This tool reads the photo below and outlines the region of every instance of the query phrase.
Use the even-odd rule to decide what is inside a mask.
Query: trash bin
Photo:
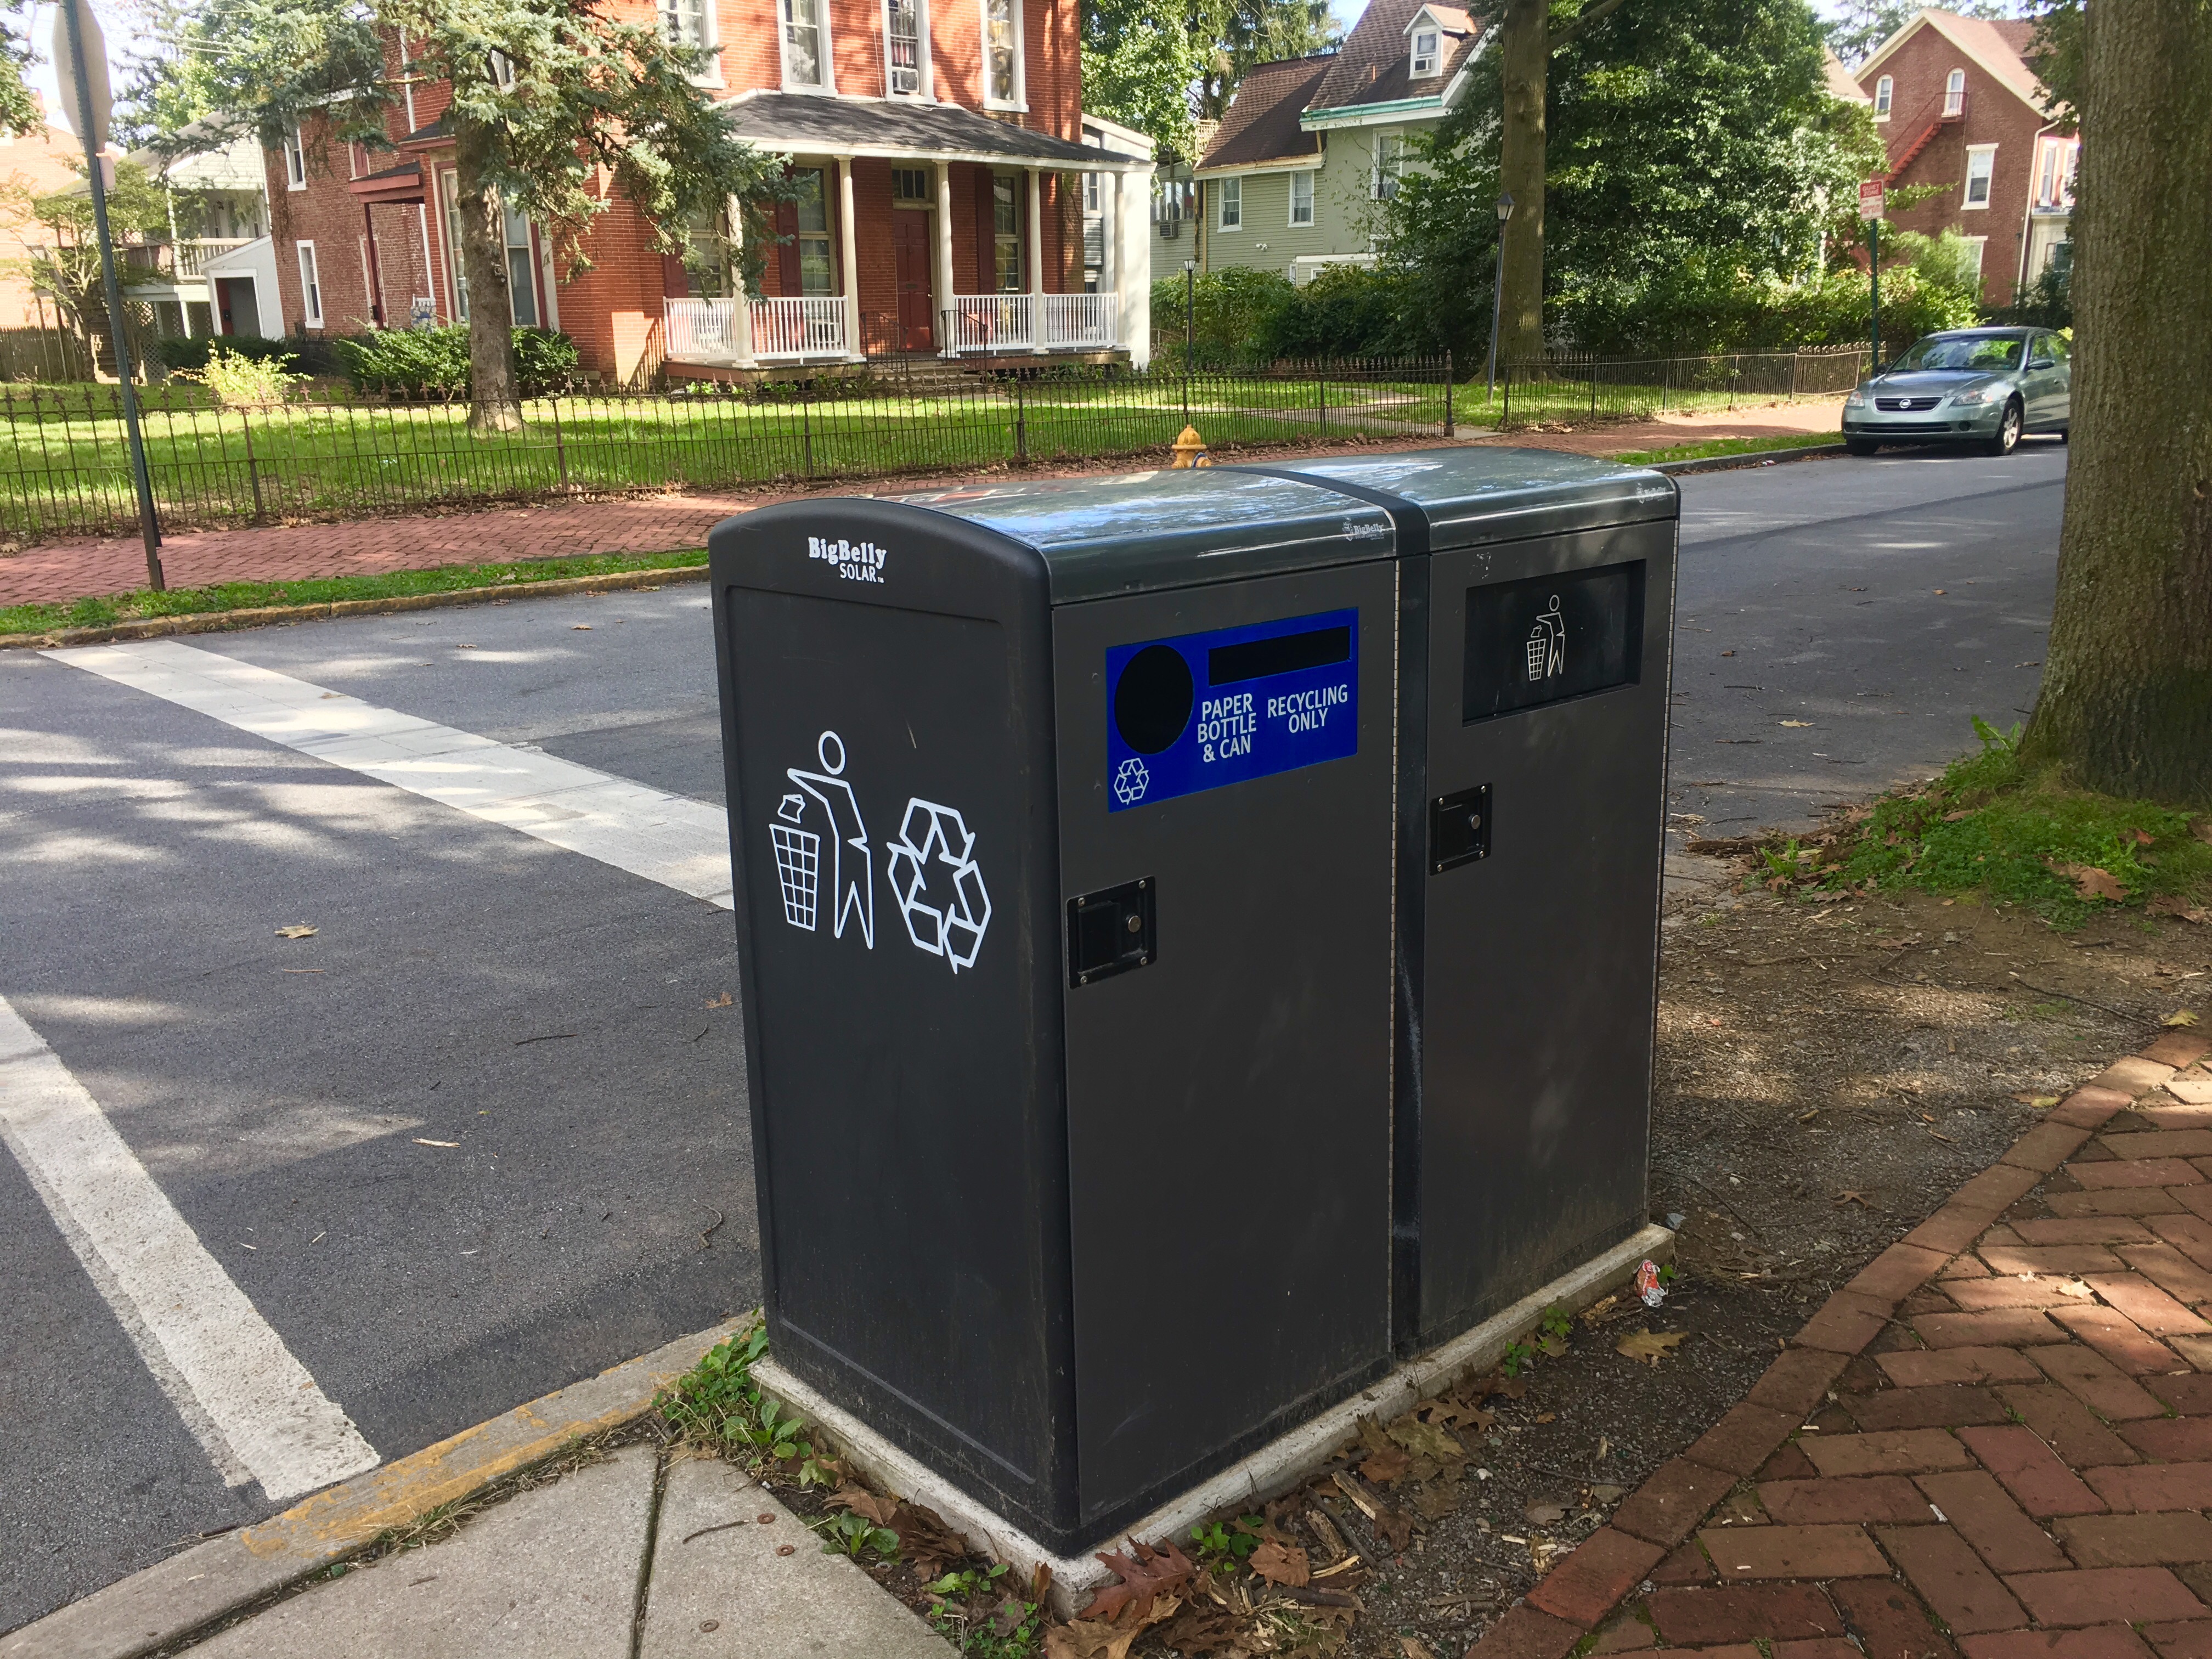
[[[1218,469],[872,500],[817,499],[767,507],[720,525],[710,544],[766,1310],[780,1362],[1055,1551],[1083,1547],[1380,1374],[1389,1365],[1392,856],[1397,563],[1389,514],[1321,486]]]
[[[1402,1352],[1428,1347],[1498,1311],[1644,1225],[1679,489],[1662,474],[1549,451],[1459,447],[1384,457],[1310,461],[1267,471],[1346,489],[1391,512],[1401,550],[1402,640],[1398,1048],[1394,1221],[1395,1339]]]

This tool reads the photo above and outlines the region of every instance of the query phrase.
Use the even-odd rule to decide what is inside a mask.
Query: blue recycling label
[[[1109,811],[1117,811],[1346,757],[1358,752],[1358,610],[1354,608],[1109,647],[1106,654]]]

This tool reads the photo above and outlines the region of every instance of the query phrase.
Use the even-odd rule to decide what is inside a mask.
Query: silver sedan
[[[1846,447],[1853,454],[1870,454],[1884,444],[1964,444],[1997,456],[2010,453],[2024,433],[2054,433],[2063,441],[2070,422],[2070,344],[2063,337],[2048,331],[2024,328],[1991,328],[1943,331],[1926,337],[1846,396],[1841,428]]]

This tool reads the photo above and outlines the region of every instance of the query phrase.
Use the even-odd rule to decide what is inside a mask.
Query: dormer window
[[[1433,27],[1415,28],[1413,34],[1410,74],[1415,79],[1434,76],[1438,71],[1441,32]]]

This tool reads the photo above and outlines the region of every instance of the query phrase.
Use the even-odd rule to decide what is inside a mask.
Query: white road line
[[[0,997],[0,1133],[83,1266],[132,1338],[152,1372],[229,1485],[256,1480],[271,1501],[297,1497],[373,1468],[380,1457],[340,1408],[327,1397],[181,1217],[82,1085],[4,997]]]
[[[283,674],[165,639],[120,645],[58,649],[43,653],[307,754],[730,909],[734,904],[726,815],[721,808],[384,708]]]

